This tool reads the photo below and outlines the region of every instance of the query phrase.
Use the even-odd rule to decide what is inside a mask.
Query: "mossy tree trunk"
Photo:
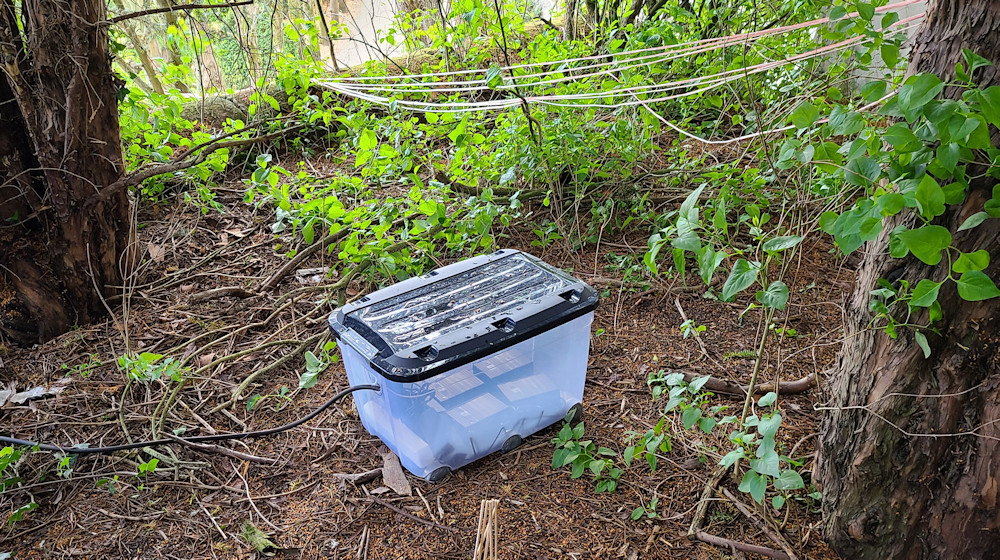
[[[870,293],[879,278],[902,278],[914,285],[924,277],[940,282],[946,274],[945,267],[930,267],[911,257],[899,261],[888,256],[888,235],[866,245],[855,291],[848,302],[844,344],[828,386],[830,409],[821,428],[818,478],[822,483],[826,538],[847,559],[985,558],[1000,555],[1000,516],[997,508],[1000,485],[1000,300],[967,303],[958,296],[954,283],[945,283],[939,297],[944,313],[939,336],[929,335],[933,355],[926,360],[909,332],[896,340],[868,327]],[[1000,2],[993,0],[938,0],[931,2],[922,28],[914,39],[911,72],[934,72],[946,80],[953,77],[964,46],[1000,65]],[[952,207],[935,222],[952,230],[955,247],[964,252],[987,249],[992,262],[984,272],[992,278],[1000,278],[1000,220],[988,220],[976,229],[958,233],[956,228],[990,199],[995,180],[981,179],[974,183],[966,203]],[[980,69],[973,78],[983,87],[1000,83],[995,67]],[[994,144],[1000,138],[994,129]]]
[[[0,335],[23,345],[50,339],[77,324],[84,324],[106,313],[101,297],[110,294],[112,285],[120,285],[129,260],[125,256],[132,238],[129,196],[123,191],[97,204],[92,197],[121,176],[123,169],[116,96],[119,85],[112,72],[107,33],[105,0],[24,0],[20,12],[11,0],[0,0],[0,61],[4,66],[0,82],[0,305]]]

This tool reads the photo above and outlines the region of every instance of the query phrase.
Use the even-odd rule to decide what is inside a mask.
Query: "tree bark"
[[[929,335],[932,355],[926,360],[908,331],[895,340],[868,327],[870,293],[879,278],[903,278],[913,286],[923,277],[941,281],[947,274],[946,266],[930,267],[911,257],[899,261],[888,256],[889,224],[880,238],[866,245],[854,292],[848,302],[844,344],[828,383],[830,412],[825,416],[821,431],[817,478],[822,484],[826,537],[844,558],[875,559],[959,558],[995,558],[1000,548],[1000,517],[997,513],[1000,467],[1000,300],[967,303],[958,296],[954,283],[943,285],[939,298],[944,314],[939,336]],[[939,0],[933,3],[914,43],[911,72],[935,72],[945,80],[954,77],[954,65],[961,60],[962,46],[1000,64],[1000,3],[990,0]],[[953,231],[954,246],[963,251],[989,250],[992,262],[984,272],[992,278],[1000,278],[1000,220],[992,219],[969,231],[956,232],[959,225],[991,197],[994,181],[984,180],[973,185],[965,203],[952,207],[935,222]],[[983,87],[999,83],[996,67],[980,70],[975,77]],[[912,322],[927,322],[926,314]]]
[[[122,272],[130,263],[125,256],[132,237],[129,197],[124,191],[86,210],[84,202],[120,177],[123,169],[116,96],[119,86],[112,72],[106,27],[98,24],[106,19],[105,0],[23,0],[23,31],[19,29],[13,0],[0,0],[0,54],[5,68],[0,83],[0,180],[0,220],[0,334],[19,343],[34,343],[54,337],[77,324],[87,323],[106,313],[101,297],[109,292],[108,286],[122,284]]]

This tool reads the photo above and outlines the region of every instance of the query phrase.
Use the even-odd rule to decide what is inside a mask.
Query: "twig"
[[[699,532],[694,535],[694,538],[700,541],[729,550],[734,549],[745,552],[762,555],[777,560],[792,560],[783,552],[767,547],[745,543],[712,535],[704,532]]]
[[[136,522],[149,522],[161,518],[166,513],[164,512],[147,516],[129,516],[117,514],[97,507],[97,511],[98,511],[107,516],[117,519]]]
[[[692,328],[691,331],[704,356],[707,358],[711,358],[706,346],[700,337],[697,329]],[[675,305],[681,317],[682,321],[686,324],[689,320],[680,302],[679,298],[675,297]]]
[[[463,529],[448,526],[435,522],[422,519],[398,507],[373,496],[369,496],[368,499],[373,502],[383,506],[407,518],[429,527],[444,530],[455,532],[459,532]]]
[[[186,159],[191,152],[187,153],[179,160],[137,171],[125,176],[91,196],[83,205],[90,208],[99,203],[105,201],[118,192],[132,186],[138,185],[150,178],[187,169],[203,162],[213,153],[221,149],[245,146],[277,139],[293,133],[301,129],[305,125],[299,125],[288,129],[256,137],[225,142],[209,143],[203,145],[201,150],[196,157]]]
[[[240,473],[238,468],[234,465],[231,465],[237,475],[243,483],[247,498],[252,508],[266,524],[276,531],[281,532],[281,529],[269,521],[260,511],[257,507],[251,495],[249,485],[245,477]]]
[[[737,498],[727,489],[723,488],[722,490],[724,494],[736,507],[740,512],[752,522],[774,542],[780,546],[790,560],[798,560],[790,546],[784,537],[772,530],[766,523],[762,521],[756,516],[754,516],[750,509],[742,501]]]
[[[164,437],[177,441],[195,450],[211,453],[215,453],[260,464],[273,465],[278,464],[277,460],[270,458],[256,456],[216,445],[202,444],[188,441],[173,434],[168,432],[163,432]]]
[[[181,11],[187,11],[205,9],[233,8],[235,7],[253,4],[255,0],[240,0],[238,1],[221,4],[198,4],[176,5],[133,12],[114,17],[101,23],[104,25],[110,25],[131,19],[151,15],[168,12]]]
[[[201,302],[224,297],[229,297],[246,298],[254,296],[254,293],[242,287],[236,286],[223,287],[212,289],[192,295],[189,299],[189,303],[194,303]]]
[[[224,402],[213,408],[211,412],[215,413],[236,403],[245,389],[262,375],[271,371],[295,357],[300,356],[304,353],[306,349],[315,344],[322,338],[327,336],[327,332],[322,332],[302,342],[296,349],[279,359],[265,367],[256,371],[245,379],[236,387],[230,400]]]
[[[277,285],[289,272],[297,267],[300,263],[313,254],[338,241],[347,236],[352,231],[351,228],[345,228],[333,233],[332,233],[301,250],[289,261],[262,283],[258,291],[263,292],[269,291]],[[399,224],[393,224],[394,227]]]
[[[688,538],[694,538],[699,533],[703,525],[709,504],[712,496],[715,492],[720,482],[729,468],[719,465],[706,483],[695,512],[695,514],[688,532]]]
[[[816,374],[812,373],[801,379],[779,383],[776,389],[773,383],[753,386],[754,394],[762,394],[773,391],[783,394],[800,394],[814,387],[816,383]],[[704,388],[715,393],[721,393],[735,395],[745,395],[751,388],[747,385],[742,385],[711,378],[705,383]],[[690,372],[683,372],[685,381],[689,382],[701,376]]]
[[[351,474],[337,473],[333,475],[334,477],[344,481],[351,482],[356,485],[360,485],[372,482],[382,476],[382,468],[377,468],[364,472]]]

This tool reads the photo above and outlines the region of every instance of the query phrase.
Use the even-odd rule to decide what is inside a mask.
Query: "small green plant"
[[[773,507],[778,510],[785,502],[786,492],[802,489],[805,485],[801,475],[793,468],[782,468],[782,463],[792,467],[801,467],[801,464],[784,455],[779,454],[776,448],[775,437],[782,422],[782,416],[773,408],[777,400],[777,393],[769,392],[758,400],[757,407],[769,411],[760,415],[754,414],[745,419],[740,429],[730,434],[728,439],[737,446],[722,458],[720,464],[727,467],[744,458],[749,458],[749,468],[744,475],[739,486],[740,490],[749,494],[758,503],[762,503],[769,484],[783,494],[772,500]]]
[[[111,494],[115,494],[119,492],[119,475],[115,475],[110,478],[104,478],[98,479],[97,483],[97,487],[105,489]]]
[[[704,325],[698,325],[691,319],[687,319],[681,324],[680,329],[684,338],[687,339],[692,335],[696,336],[706,331],[707,327]]]
[[[14,510],[8,518],[8,525],[13,525],[18,522],[22,521],[25,514],[37,508],[39,504],[32,500],[31,502]]]
[[[273,410],[280,411],[283,407],[291,402],[290,391],[288,387],[283,385],[277,393],[271,393],[263,395],[259,394],[255,394],[248,399],[246,407],[249,412],[253,410],[268,400],[272,399],[278,401]]]
[[[299,388],[306,389],[313,387],[317,383],[319,374],[326,370],[332,364],[339,362],[339,356],[330,353],[336,346],[336,341],[330,341],[325,344],[319,358],[311,351],[307,351],[304,356],[306,367],[306,371],[301,374],[299,382]]]
[[[736,421],[736,416],[727,416],[717,420],[715,416],[729,407],[722,405],[713,406],[705,409],[713,393],[703,390],[704,385],[710,380],[710,376],[696,378],[689,382],[685,381],[684,374],[679,372],[667,372],[663,370],[650,374],[647,382],[651,389],[654,401],[667,392],[668,398],[664,408],[664,415],[677,408],[681,413],[681,420],[686,430],[697,425],[704,433],[709,433],[718,425],[725,425]]]
[[[638,520],[644,516],[649,519],[655,519],[659,517],[658,508],[659,497],[653,497],[650,501],[648,505],[641,505],[633,510],[630,516],[632,520]]]
[[[613,457],[617,456],[617,452],[605,447],[598,447],[590,440],[582,440],[585,430],[583,422],[578,423],[575,427],[570,424],[571,416],[567,416],[559,433],[552,441],[555,445],[556,449],[553,455],[552,468],[557,469],[566,466],[571,466],[571,478],[576,479],[580,477],[589,470],[594,477],[596,493],[614,492],[623,471],[615,466]]]
[[[181,362],[173,358],[163,360],[163,355],[145,352],[137,355],[121,355],[117,360],[118,367],[127,374],[130,379],[145,382],[163,378],[178,382],[182,381],[185,373],[189,371]]]
[[[648,464],[651,471],[655,471],[657,466],[657,452],[665,453],[670,452],[672,448],[670,436],[663,431],[667,421],[666,417],[661,417],[660,421],[653,428],[642,433],[631,431],[626,434],[625,442],[627,446],[623,453],[623,459],[627,466],[631,466],[633,460],[645,460]]]
[[[92,353],[88,355],[88,361],[70,367],[68,364],[63,364],[62,368],[67,376],[75,374],[87,379],[91,374],[93,370],[103,365],[102,363],[96,354]]]
[[[547,247],[558,240],[563,239],[563,236],[559,233],[557,224],[553,222],[549,222],[533,230],[533,232],[539,238],[531,242],[531,246],[544,248]]]
[[[22,457],[23,452],[21,447],[5,446],[0,451],[0,492],[4,491],[21,483],[23,479],[17,475],[16,468]]]

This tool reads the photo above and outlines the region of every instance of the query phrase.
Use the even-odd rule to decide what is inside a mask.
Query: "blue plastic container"
[[[562,419],[582,399],[589,351],[590,329],[598,298],[593,288],[525,253],[506,249],[491,255],[469,259],[383,289],[334,312],[328,323],[338,338],[350,384],[378,384],[382,390],[355,392],[354,399],[363,425],[398,455],[403,466],[415,475],[436,481],[449,472],[501,449],[510,450],[524,438]]]

